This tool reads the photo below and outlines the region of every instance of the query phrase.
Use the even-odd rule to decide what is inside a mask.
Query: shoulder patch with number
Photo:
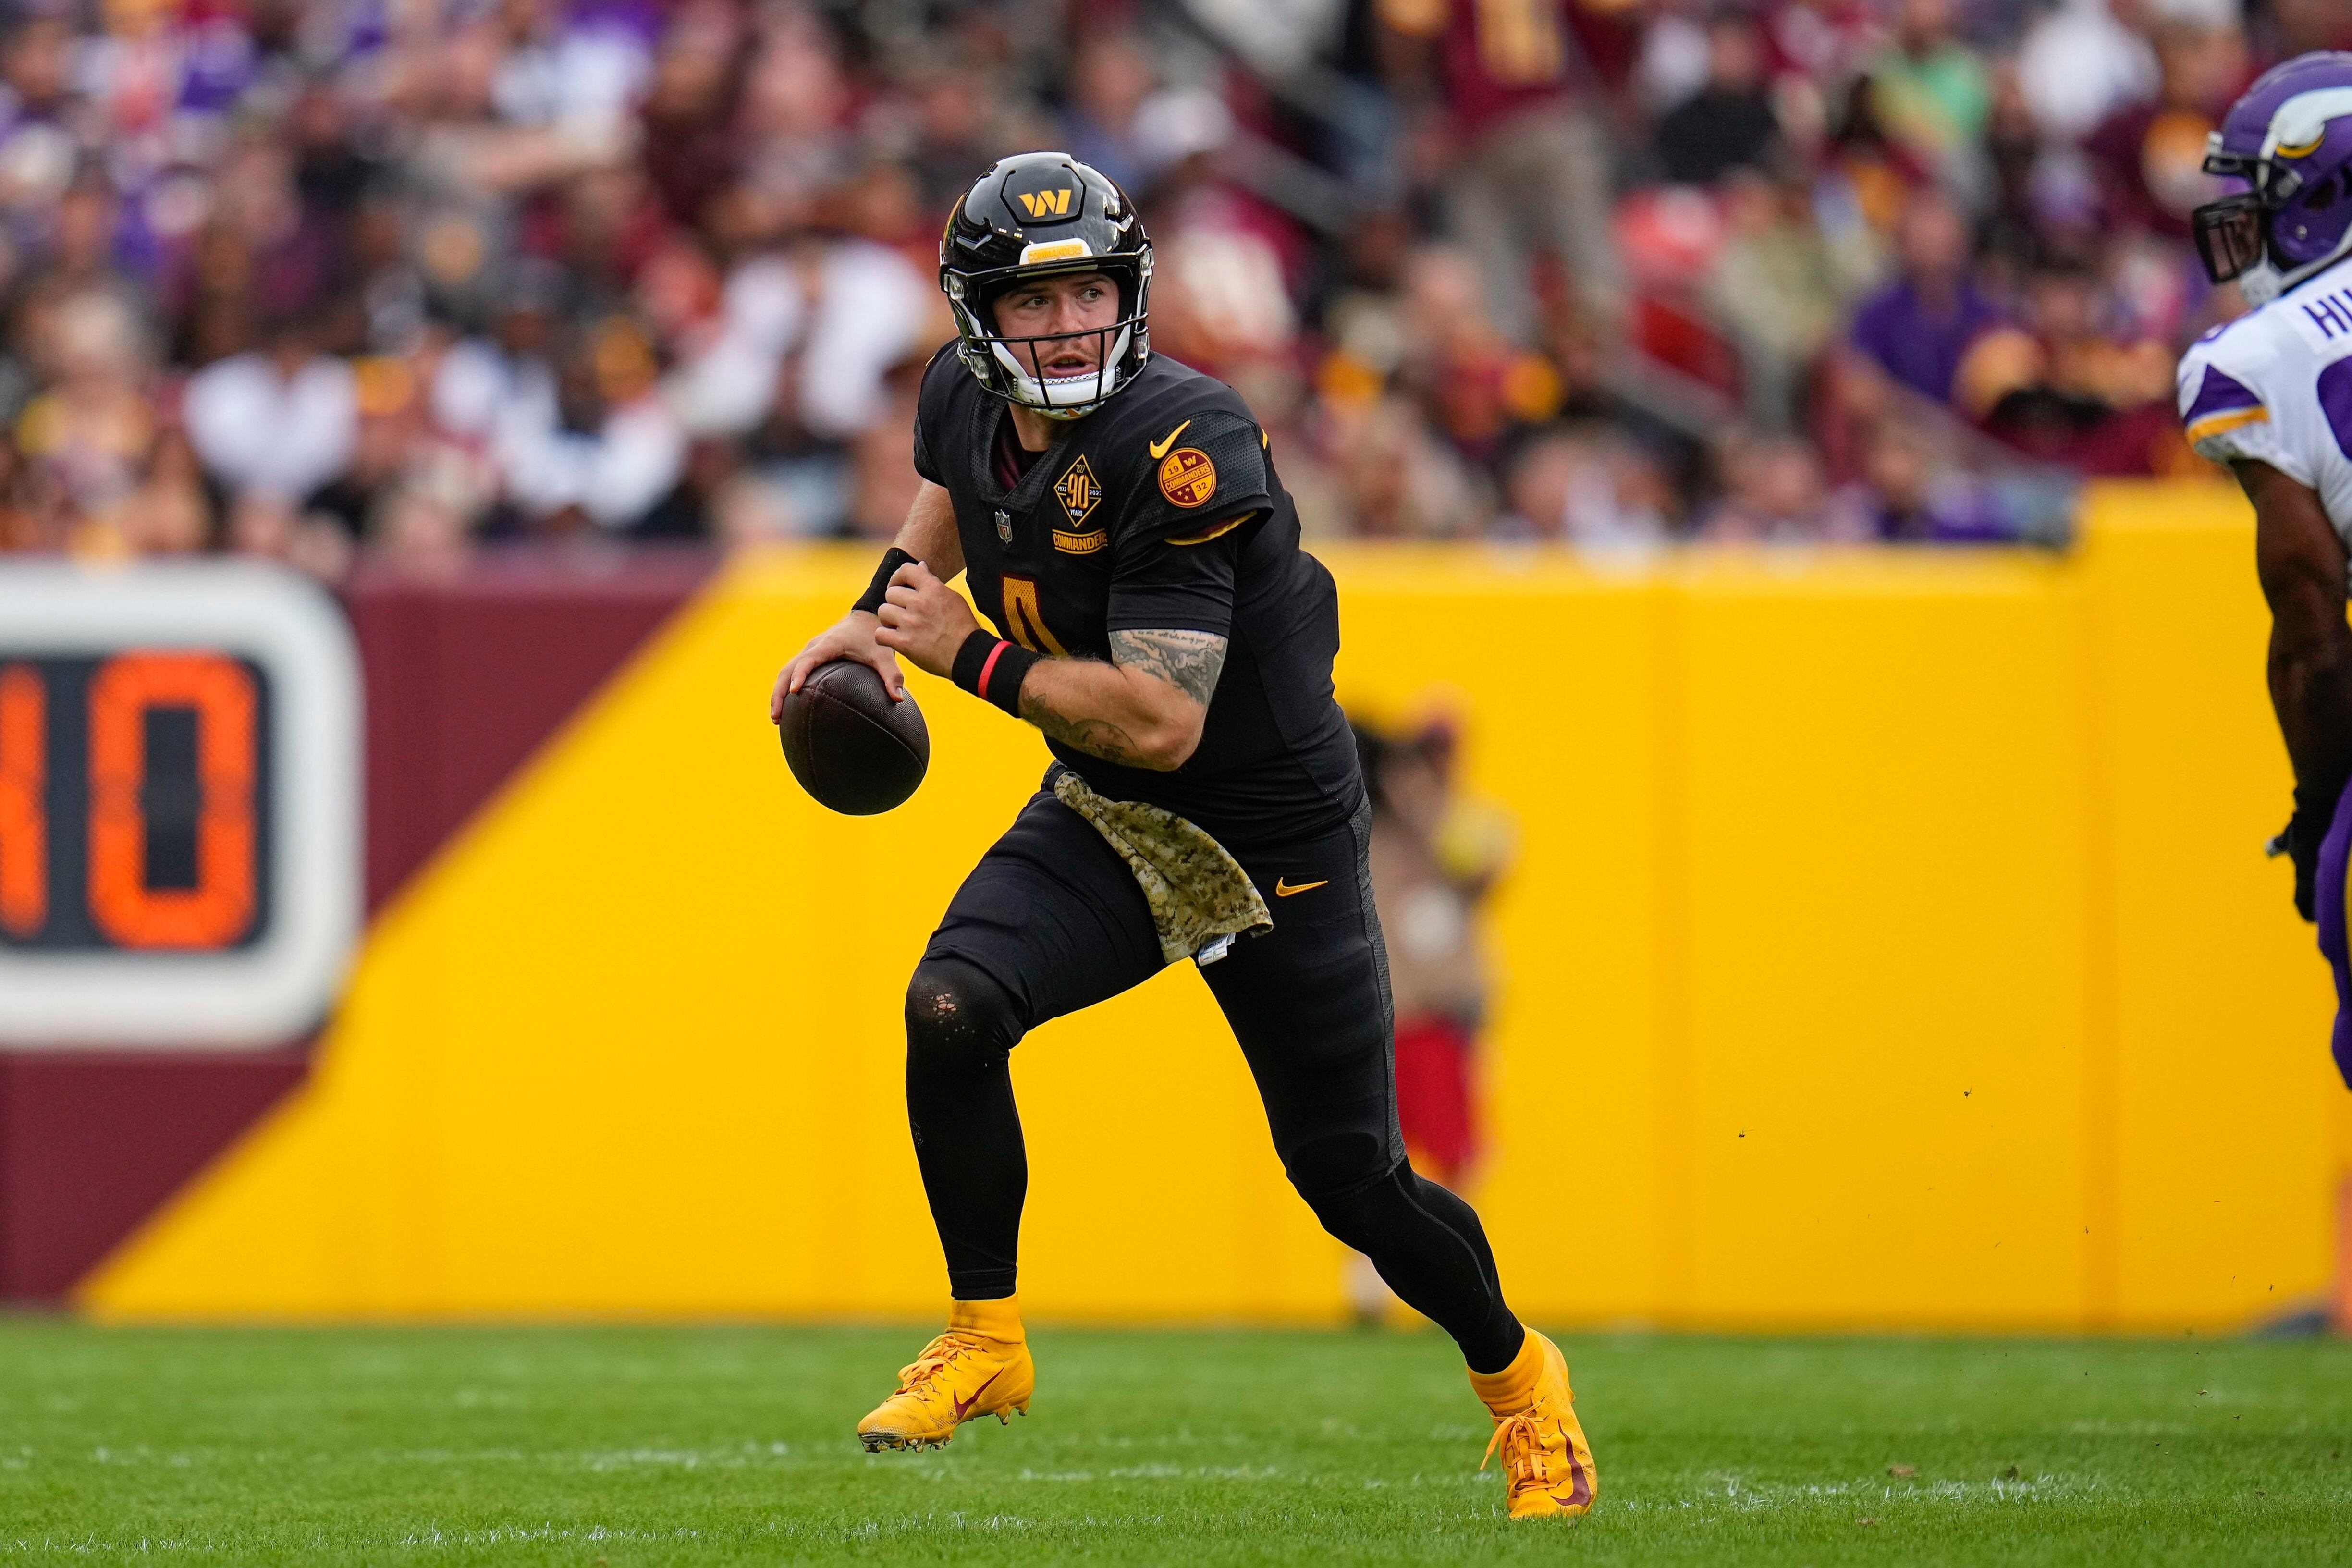
[[[1217,485],[1216,468],[1206,454],[1198,448],[1186,447],[1169,454],[1158,466],[1158,484],[1162,494],[1172,505],[1190,510],[1204,504],[1213,497]]]
[[[1074,527],[1081,525],[1100,502],[1102,491],[1083,454],[1055,482],[1054,492]]]

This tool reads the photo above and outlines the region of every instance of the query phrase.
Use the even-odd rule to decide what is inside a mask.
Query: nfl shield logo
[[[1012,521],[1008,511],[999,510],[994,512],[995,530],[1002,542],[1009,546],[1013,536]]]

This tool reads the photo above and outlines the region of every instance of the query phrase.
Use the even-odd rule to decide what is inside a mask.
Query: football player
[[[2217,283],[2235,279],[2252,310],[2202,337],[2179,362],[2177,396],[2189,439],[2201,455],[2230,467],[2255,509],[2257,571],[2273,618],[2268,657],[2268,686],[2295,778],[2292,818],[2271,849],[2292,858],[2297,910],[2318,924],[2322,952],[2331,960],[2340,1000],[2332,1044],[2338,1069],[2352,1086],[2352,967],[2347,967],[2346,847],[2352,831],[2352,634],[2347,624],[2347,539],[2352,539],[2352,53],[2310,53],[2268,70],[2245,91],[2210,138],[2205,170],[2244,187],[2194,212],[2192,226],[2205,267]]]
[[[1334,581],[1308,553],[1263,432],[1230,387],[1151,352],[1147,331],[1153,252],[1129,201],[1109,179],[1063,153],[1034,153],[1003,160],[957,203],[942,237],[940,276],[960,334],[931,361],[921,383],[913,457],[925,484],[864,598],[784,668],[772,695],[772,716],[815,667],[843,657],[867,662],[902,697],[901,657],[1044,731],[1055,758],[1045,783],[952,898],[907,991],[908,1100],[917,1157],[949,1268],[950,1321],[858,1429],[868,1448],[944,1443],[961,1421],[1027,1408],[1034,1379],[1015,1297],[1017,1235],[1027,1174],[1007,1055],[1031,1028],[1125,991],[1187,956],[1198,963],[1253,1069],[1287,1176],[1329,1232],[1371,1258],[1396,1294],[1452,1333],[1493,1416],[1514,1518],[1585,1513],[1597,1483],[1560,1352],[1507,1307],[1486,1236],[1470,1205],[1412,1171],[1398,1131],[1389,981],[1366,873],[1370,810],[1350,733],[1331,688],[1339,626]],[[961,572],[989,629],[947,584]]]

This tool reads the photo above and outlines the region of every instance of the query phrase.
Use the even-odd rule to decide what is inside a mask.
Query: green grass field
[[[1040,1393],[1028,1420],[968,1428],[943,1452],[865,1456],[850,1429],[922,1339],[920,1331],[751,1328],[123,1331],[23,1320],[0,1322],[0,1559],[460,1563],[2352,1563],[2352,1346],[2341,1342],[1767,1340],[1596,1335],[1564,1339],[1602,1475],[1601,1509],[1581,1523],[1508,1524],[1496,1472],[1476,1473],[1488,1426],[1437,1334],[1036,1331]]]

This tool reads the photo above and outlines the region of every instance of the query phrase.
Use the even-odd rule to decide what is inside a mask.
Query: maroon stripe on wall
[[[373,913],[702,584],[714,562],[699,551],[638,552],[622,555],[511,553],[450,577],[423,578],[363,569],[342,595],[360,647],[365,710],[366,905]],[[310,1040],[257,1052],[0,1051],[0,1299],[54,1301],[305,1076]]]
[[[108,1251],[304,1076],[308,1052],[305,1043],[278,1050],[168,1055],[161,1052],[19,1052],[0,1056],[0,1280],[12,1299],[59,1297]]]
[[[386,574],[362,574],[345,598],[360,644],[366,695],[368,908],[379,907],[702,584],[713,562],[701,552],[643,552],[615,559],[523,556],[498,560],[454,581],[425,581]]]

